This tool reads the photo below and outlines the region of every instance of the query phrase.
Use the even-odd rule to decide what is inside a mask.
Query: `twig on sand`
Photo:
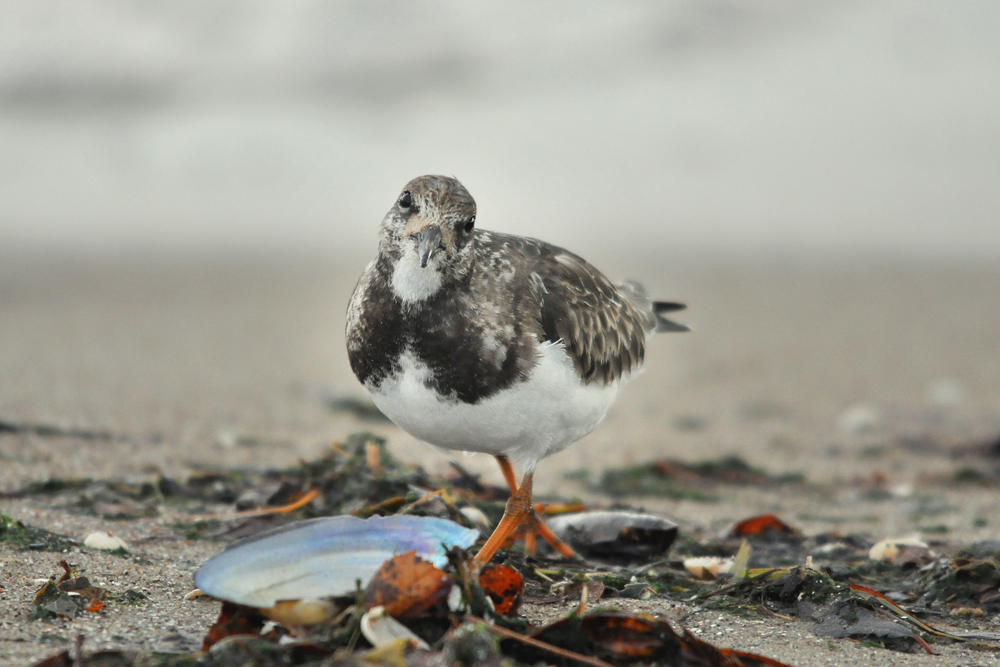
[[[539,640],[499,626],[487,624],[487,627],[492,631],[506,638],[515,640],[561,657],[596,667],[614,667],[610,663],[588,656],[555,646]]]
[[[319,489],[311,489],[300,498],[292,503],[276,507],[267,507],[236,512],[199,515],[185,518],[189,520],[198,521],[214,519],[218,520],[258,516],[291,512],[303,507],[311,502],[319,495]]]

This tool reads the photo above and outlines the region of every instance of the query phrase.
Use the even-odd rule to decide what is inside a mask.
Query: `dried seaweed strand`
[[[882,594],[866,586],[851,584],[850,589],[864,599],[876,602],[902,619],[930,635],[962,642],[972,640],[1000,642],[1000,636],[992,633],[952,633],[940,630],[916,618]]]
[[[597,667],[615,667],[612,665],[602,660],[581,654],[546,643],[536,639],[499,626],[491,625],[487,624],[487,627],[492,631],[504,637],[518,641],[550,653],[572,660]]]
[[[271,514],[286,513],[294,511],[303,507],[311,502],[319,495],[319,489],[312,489],[306,493],[296,501],[292,503],[277,507],[269,507],[230,513],[208,514],[189,517],[184,518],[190,521],[194,521],[214,519],[226,519],[258,516]]]
[[[770,569],[751,577],[740,578],[736,581],[704,594],[703,598],[708,598],[727,593],[745,584],[759,580],[779,571],[778,569]],[[687,601],[693,601],[698,599],[703,596],[698,593]]]

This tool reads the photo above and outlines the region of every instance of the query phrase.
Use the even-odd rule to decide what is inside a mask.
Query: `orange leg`
[[[475,559],[480,564],[484,564],[490,560],[498,549],[510,540],[522,525],[526,553],[534,555],[537,535],[541,535],[554,549],[566,558],[576,558],[575,552],[552,532],[536,515],[531,500],[532,473],[525,474],[523,483],[518,487],[515,474],[508,457],[502,455],[496,457],[502,473],[513,495],[506,505],[504,517]]]
[[[513,468],[508,457],[504,455],[495,456],[505,480],[509,487],[512,495],[516,494],[519,488]]]
[[[527,473],[520,487],[507,502],[503,518],[483,547],[473,560],[480,566],[489,562],[498,550],[529,514],[532,509],[531,501],[532,475]]]
[[[538,531],[536,530],[537,518],[530,515],[522,522],[521,530],[525,545],[525,554],[534,556],[536,552]]]

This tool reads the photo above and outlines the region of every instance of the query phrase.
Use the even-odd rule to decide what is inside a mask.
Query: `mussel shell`
[[[613,561],[627,562],[661,556],[666,553],[677,535],[678,526],[667,519],[653,515],[624,511],[588,511],[578,513],[564,514],[544,518],[548,527],[575,550],[584,556]]]
[[[365,520],[351,516],[326,517],[292,523],[235,542],[203,565],[194,575],[195,585],[211,597],[249,606],[267,608],[282,600],[335,597],[352,593],[359,578],[363,587],[384,562],[395,555],[410,551],[441,568],[447,563],[446,550],[454,546],[467,548],[474,544],[479,533],[446,519],[395,514],[389,517],[374,516]]]

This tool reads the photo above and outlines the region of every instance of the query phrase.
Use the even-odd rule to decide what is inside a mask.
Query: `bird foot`
[[[525,554],[534,556],[537,548],[537,537],[541,537],[558,553],[569,560],[579,558],[574,550],[556,535],[538,516],[534,507],[532,509],[507,541],[504,546],[509,546],[518,538],[523,538],[525,543]]]
[[[501,470],[512,494],[506,505],[504,516],[490,537],[474,559],[481,566],[490,561],[498,549],[510,546],[517,537],[524,537],[526,554],[534,555],[539,535],[564,557],[572,559],[577,557],[574,551],[549,529],[537,516],[537,511],[544,511],[545,504],[532,505],[532,496],[533,476],[531,472],[526,473],[520,486],[518,486],[509,459],[502,455],[496,457]]]

